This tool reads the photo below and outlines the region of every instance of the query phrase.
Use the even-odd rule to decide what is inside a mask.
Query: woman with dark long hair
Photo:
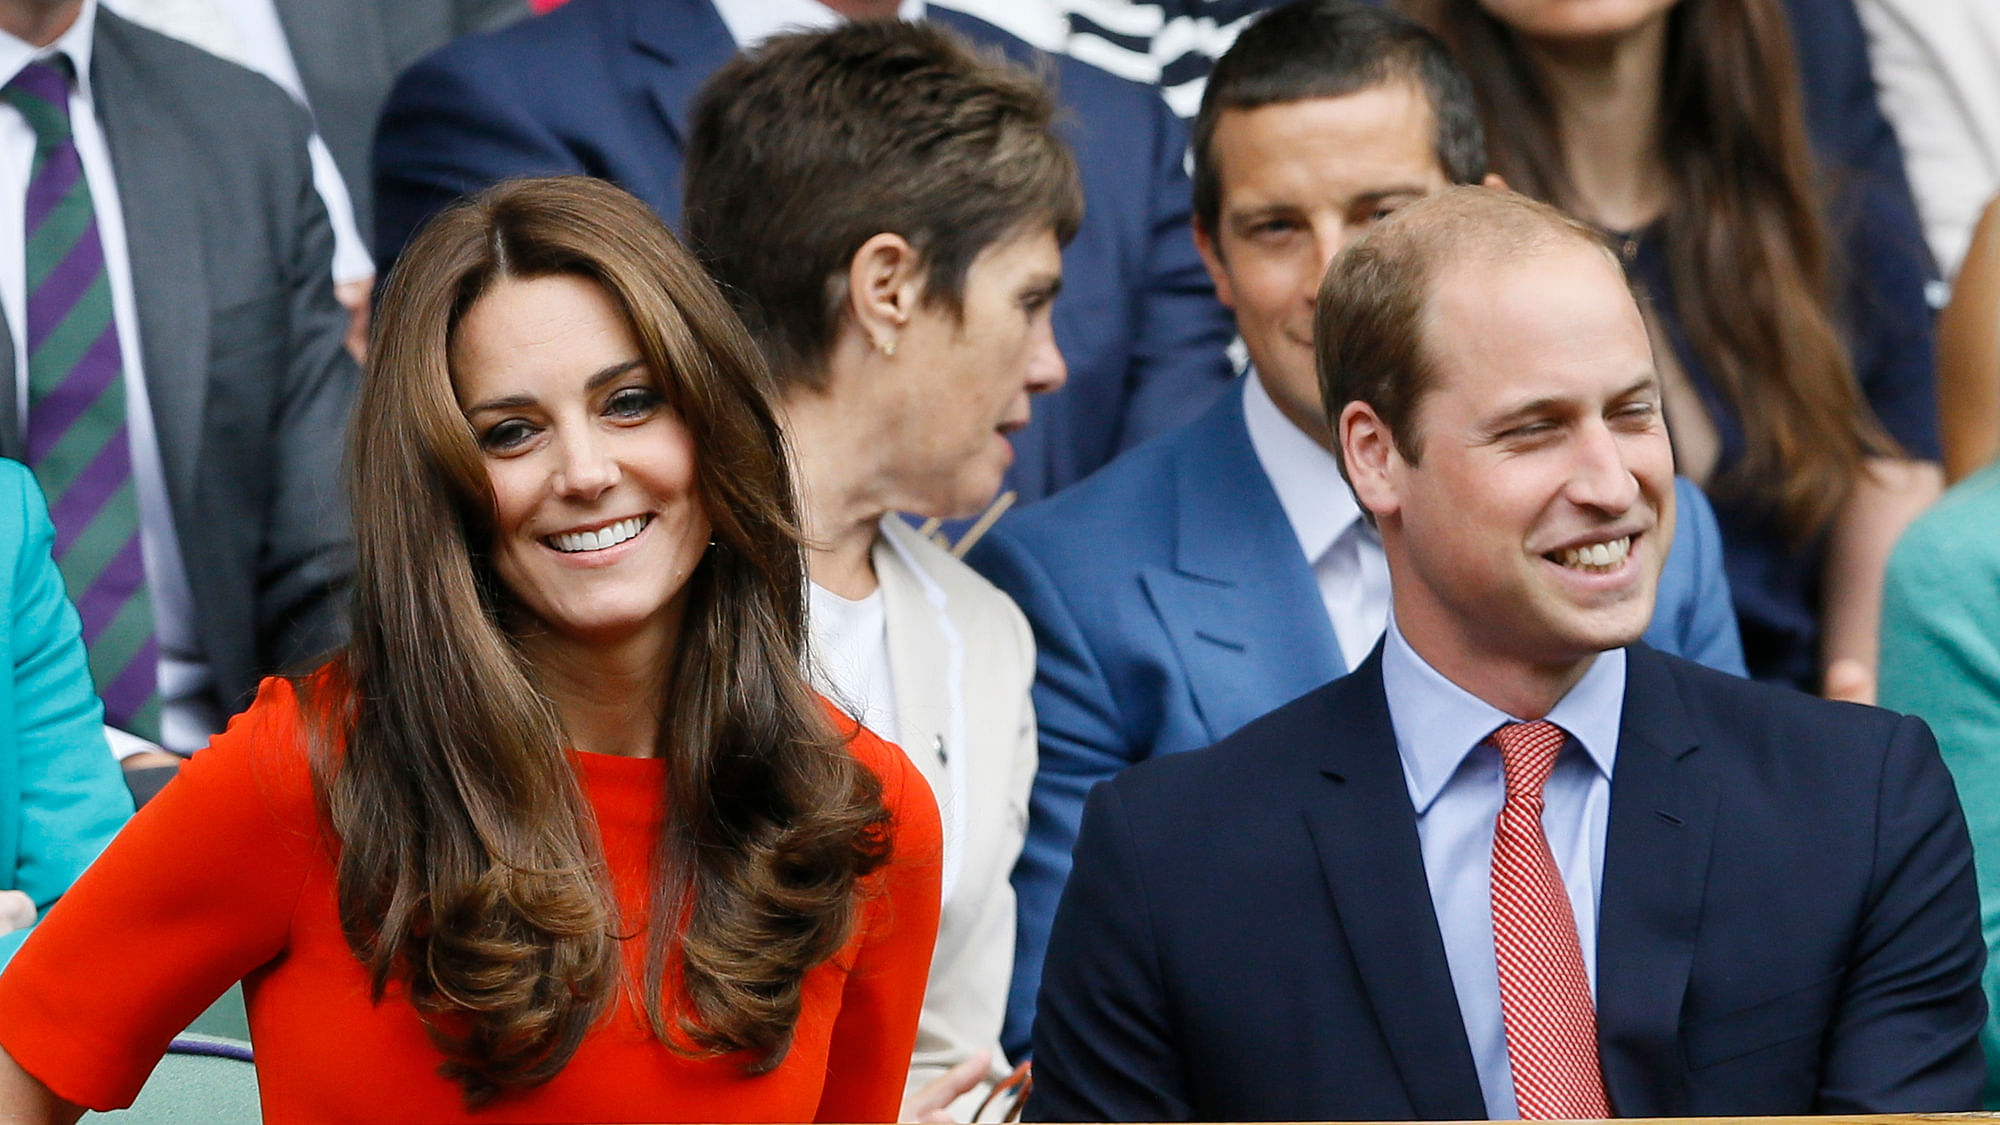
[[[1751,673],[1851,697],[1871,698],[1882,573],[1894,538],[1940,490],[1932,344],[1923,293],[1925,255],[1918,230],[1903,232],[1880,184],[1816,166],[1808,141],[1788,30],[1779,0],[1399,0],[1399,7],[1440,31],[1474,81],[1492,142],[1494,167],[1513,187],[1563,206],[1603,229],[1648,297],[1680,471],[1704,485],[1716,503]]]
[[[813,697],[802,677],[805,577],[787,465],[757,351],[705,275],[642,204],[602,182],[566,179],[504,183],[437,218],[407,250],[383,293],[349,455],[358,560],[351,642],[321,669],[290,682],[268,681],[252,708],[196,757],[58,906],[0,984],[0,1106],[40,1106],[43,1117],[128,1104],[169,1038],[232,981],[243,978],[267,1118],[461,1120],[481,1109],[506,1120],[890,1120],[898,1108],[937,921],[941,848],[936,804],[908,760]]]

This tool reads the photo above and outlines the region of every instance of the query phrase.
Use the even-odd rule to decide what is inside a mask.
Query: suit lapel
[[[946,906],[952,903],[965,866],[971,813],[965,685],[966,642],[951,614],[948,591],[920,563],[921,542],[914,529],[892,514],[881,521],[882,531],[871,553],[884,596],[885,626],[895,694],[898,734],[904,752],[922,772],[938,804],[945,836],[944,866],[941,892]]]
[[[630,14],[629,43],[638,53],[653,60],[655,65],[646,67],[638,79],[684,149],[690,133],[690,116],[695,96],[704,81],[734,55],[736,48],[732,35],[709,0],[629,0],[625,5]]]
[[[1152,566],[1142,570],[1141,581],[1174,646],[1210,738],[1218,741],[1254,718],[1342,674],[1346,668],[1320,598],[1316,582],[1249,439],[1239,389],[1234,389],[1192,426],[1174,459],[1173,488],[1178,518],[1174,568]]]
[[[1641,644],[1629,649],[1624,713],[1612,787],[1599,911],[1597,1003],[1602,1064],[1613,1112],[1621,1116],[1668,1116],[1684,1105],[1683,1065],[1677,1050],[1680,1012],[1691,968],[1720,790],[1696,769],[1698,740],[1665,659]]]
[[[942,806],[950,807],[944,756],[959,748],[946,746],[949,717],[948,646],[922,588],[884,532],[870,552],[883,593],[899,742],[923,774]]]
[[[1486,1117],[1478,1075],[1467,1039],[1427,881],[1415,820],[1383,692],[1379,646],[1360,668],[1322,693],[1327,712],[1316,728],[1326,732],[1328,749],[1320,754],[1324,783],[1318,795],[1307,802],[1305,816],[1355,964],[1416,1119],[1467,1120]]]
[[[178,142],[180,133],[155,92],[147,90],[122,48],[122,21],[100,8],[92,61],[95,102],[115,171],[130,264],[147,392],[170,496],[177,510],[186,510],[193,497],[207,391],[210,311],[200,233],[204,228],[195,198],[184,186],[204,182],[202,171],[191,165],[187,147]]]

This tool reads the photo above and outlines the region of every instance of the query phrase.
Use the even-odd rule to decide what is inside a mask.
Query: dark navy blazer
[[[1219,394],[1231,376],[1224,349],[1234,331],[1194,250],[1190,229],[1190,188],[1183,166],[1187,135],[1152,87],[1129,82],[1071,58],[1043,55],[1019,39],[976,19],[932,5],[929,19],[1024,61],[1046,62],[1067,112],[1060,127],[1077,154],[1087,206],[1081,230],[1064,252],[1065,285],[1054,309],[1056,339],[1070,367],[1067,387],[1036,399],[1033,424],[1014,436],[1016,461],[1007,478],[1024,503],[1058,490],[1110,460],[1119,451],[1192,418]],[[421,221],[460,195],[512,176],[581,172],[613,180],[677,223],[682,203],[682,154],[696,92],[736,50],[732,36],[708,0],[574,0],[544,16],[452,43],[406,72],[389,98],[375,143],[376,251],[384,272]]]
[[[1612,1111],[1622,1117],[1972,1111],[1981,1097],[1982,946],[1971,850],[1954,789],[1923,722],[1720,674],[1638,645],[1631,650],[1605,846],[1596,965],[1600,1054]],[[1487,1116],[1428,889],[1414,816],[1385,701],[1378,649],[1356,672],[1260,719],[1210,750],[1159,758],[1131,769],[1092,792],[1051,942],[1036,1028],[1032,1119],[1064,1121],[1477,1119]]]

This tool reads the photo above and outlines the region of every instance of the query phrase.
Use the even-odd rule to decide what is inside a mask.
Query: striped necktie
[[[107,723],[154,741],[159,736],[158,649],[142,556],[121,357],[109,282],[93,204],[72,132],[69,111],[70,62],[59,56],[27,65],[0,93],[29,123],[37,137],[25,208],[28,382],[27,459],[48,498],[56,531],[55,556],[70,598],[79,609],[92,677],[105,704]]]
[[[1492,850],[1491,906],[1504,1029],[1519,1114],[1523,1120],[1597,1119],[1611,1116],[1600,1070],[1595,1014],[1570,901],[1542,829],[1543,789],[1567,735],[1554,723],[1542,720],[1501,726],[1490,737],[1502,754],[1505,795]]]

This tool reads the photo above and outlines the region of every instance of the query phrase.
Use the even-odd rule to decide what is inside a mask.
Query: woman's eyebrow
[[[638,367],[643,366],[646,361],[642,358],[634,358],[623,362],[610,365],[591,375],[586,381],[586,389],[593,392],[613,380]]]
[[[535,396],[527,393],[517,393],[482,401],[464,408],[464,414],[470,415],[486,411],[518,409],[534,405],[538,401]],[[636,358],[607,366],[589,376],[585,384],[587,391],[594,392],[609,382],[644,364],[644,358]]]

